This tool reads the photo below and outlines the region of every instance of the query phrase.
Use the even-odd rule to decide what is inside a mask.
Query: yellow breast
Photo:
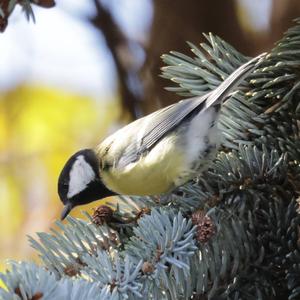
[[[178,137],[174,135],[165,138],[159,143],[146,155],[142,157],[136,162],[130,164],[122,169],[112,167],[107,171],[101,171],[101,178],[108,188],[120,194],[127,195],[157,195],[165,193],[173,189],[175,183],[182,171],[184,163],[184,159],[183,154],[178,147],[176,147]]]

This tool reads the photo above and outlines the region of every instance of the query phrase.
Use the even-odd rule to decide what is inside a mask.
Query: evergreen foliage
[[[300,18],[295,24],[274,47],[260,66],[224,104],[220,124],[223,134],[223,146],[209,170],[170,195],[159,197],[120,197],[118,203],[111,203],[110,209],[101,205],[92,217],[85,213],[86,221],[67,217],[67,224],[56,223],[58,229],[51,229],[51,233],[38,233],[38,241],[30,237],[30,243],[39,253],[44,266],[37,266],[31,263],[11,263],[11,270],[0,276],[8,288],[0,290],[3,299],[24,299],[28,300],[47,299],[206,299],[300,299],[299,188],[299,167],[300,157],[299,136],[300,40]],[[205,36],[208,42],[198,47],[190,44],[194,58],[175,52],[162,56],[166,66],[162,71],[162,76],[171,80],[175,85],[167,89],[185,96],[201,95],[213,89],[234,70],[248,59],[220,38],[210,34]]]

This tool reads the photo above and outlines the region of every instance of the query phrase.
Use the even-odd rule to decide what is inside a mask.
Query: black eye
[[[61,185],[62,189],[67,190],[68,188],[68,183],[67,182],[63,182]]]

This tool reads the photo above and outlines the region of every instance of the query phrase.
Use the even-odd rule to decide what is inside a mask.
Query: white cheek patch
[[[87,186],[95,177],[95,173],[90,165],[85,160],[83,155],[79,155],[76,159],[70,171],[70,175],[69,188],[67,195],[68,199],[84,190]]]

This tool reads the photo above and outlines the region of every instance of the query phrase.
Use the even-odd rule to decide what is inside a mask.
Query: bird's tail
[[[266,55],[266,53],[262,53],[249,61],[246,63],[242,65],[226,78],[215,90],[211,92],[206,100],[205,105],[206,107],[210,107],[211,105],[215,105],[219,103],[224,100],[224,99],[234,88],[238,86],[241,81],[259,64],[260,64],[262,60]]]

